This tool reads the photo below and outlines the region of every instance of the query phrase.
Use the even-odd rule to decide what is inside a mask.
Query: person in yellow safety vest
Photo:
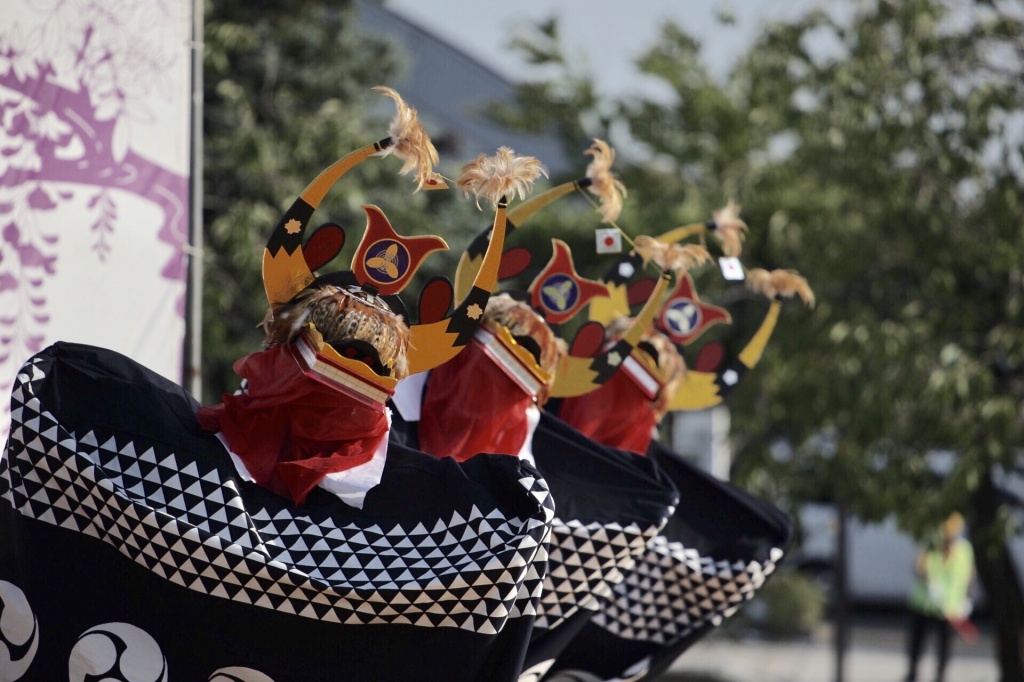
[[[974,577],[974,557],[971,545],[963,536],[964,518],[954,511],[941,525],[941,542],[922,551],[917,559],[916,570],[917,578],[907,598],[910,613],[909,664],[906,681],[913,682],[917,679],[917,669],[927,630],[934,630],[938,637],[936,682],[942,682],[951,651],[951,632],[956,624],[965,623],[972,606],[969,593]]]

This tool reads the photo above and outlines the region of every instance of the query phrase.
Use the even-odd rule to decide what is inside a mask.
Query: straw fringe
[[[407,353],[409,342],[409,330],[401,317],[367,304],[335,287],[311,288],[301,293],[292,301],[268,310],[262,324],[265,334],[264,346],[268,348],[290,342],[311,325],[327,344],[355,340],[365,341],[375,348],[383,365],[392,369],[393,377],[400,380],[408,375]]]

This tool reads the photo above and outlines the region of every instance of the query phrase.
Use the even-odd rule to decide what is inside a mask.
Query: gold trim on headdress
[[[483,349],[508,376],[527,393],[536,398],[550,382],[552,375],[542,369],[535,359],[531,352],[517,342],[507,328],[497,324],[484,323],[475,333],[474,337]]]
[[[492,330],[505,329],[512,338],[529,337],[537,346],[538,355],[533,361],[537,366],[536,376],[545,378],[545,383],[549,382],[558,364],[560,355],[564,352],[563,343],[542,317],[528,303],[513,298],[505,292],[492,297],[488,303],[483,324]],[[534,358],[533,354],[516,341],[517,353],[528,353],[530,358]]]
[[[354,396],[366,404],[382,406],[394,394],[398,379],[391,377],[382,377],[374,373],[364,363],[354,362],[341,356],[330,346],[316,340],[317,335],[308,330],[300,335],[293,347],[297,353],[306,374],[344,393]]]

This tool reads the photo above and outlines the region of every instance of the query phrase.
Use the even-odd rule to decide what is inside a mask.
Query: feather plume
[[[427,185],[435,189],[445,185],[440,175],[432,169],[439,163],[438,153],[418,119],[416,109],[408,105],[395,90],[381,85],[372,89],[384,94],[394,100],[397,109],[396,114],[389,127],[389,134],[393,143],[382,153],[383,157],[392,154],[405,162],[399,173],[403,176],[414,170],[417,184],[417,191]]]
[[[742,245],[749,227],[739,217],[740,207],[730,198],[726,206],[717,211],[713,211],[714,228],[713,233],[721,244],[723,253],[730,257],[739,257],[742,252]]]
[[[618,219],[622,209],[623,201],[627,194],[624,184],[615,177],[610,170],[615,157],[615,151],[605,141],[594,138],[592,146],[583,153],[594,156],[586,171],[586,177],[591,180],[589,191],[600,199],[600,206],[598,210],[602,217],[602,221],[610,223]]]
[[[664,271],[674,271],[677,275],[687,272],[697,266],[710,261],[711,257],[706,248],[700,245],[692,244],[673,244],[665,243],[646,235],[641,235],[634,240],[635,251],[640,254],[645,263],[652,261]]]
[[[539,160],[534,157],[524,156],[516,156],[513,150],[504,146],[499,148],[494,156],[488,157],[482,154],[473,161],[464,166],[456,184],[467,196],[471,193],[475,194],[477,209],[481,197],[487,199],[496,207],[503,196],[509,198],[517,194],[523,199],[532,189],[533,182],[542,175],[547,178],[548,173]]]
[[[781,269],[770,271],[759,268],[755,268],[748,271],[746,279],[747,287],[771,299],[780,298],[791,298],[796,294],[808,307],[813,307],[815,303],[815,297],[806,279],[793,269]]]

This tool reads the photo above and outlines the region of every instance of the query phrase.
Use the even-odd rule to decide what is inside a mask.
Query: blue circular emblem
[[[382,239],[369,246],[366,251],[364,266],[368,276],[376,282],[383,284],[389,284],[401,279],[407,274],[410,266],[410,257],[408,251],[404,245],[392,239]]]
[[[550,310],[561,313],[572,309],[579,298],[579,289],[577,283],[569,276],[562,274],[554,274],[545,279],[541,284],[540,293],[540,298],[543,305]]]
[[[667,306],[663,315],[663,322],[666,328],[675,334],[682,335],[690,334],[699,327],[701,320],[701,312],[698,306],[688,299],[676,299]]]

